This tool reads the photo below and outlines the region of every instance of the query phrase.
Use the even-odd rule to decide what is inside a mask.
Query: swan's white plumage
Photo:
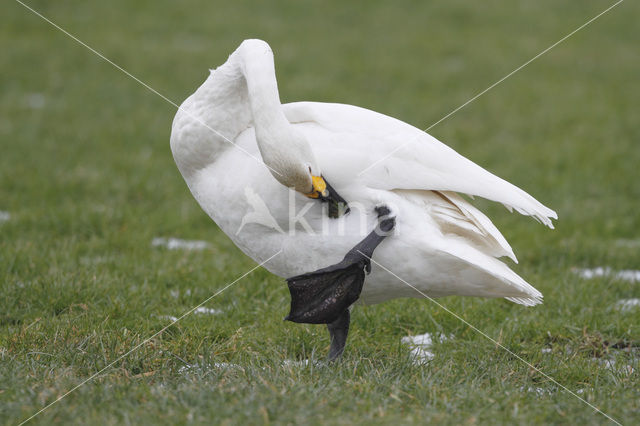
[[[337,134],[347,134],[352,133],[359,136],[352,141],[359,144],[348,151],[359,158],[359,163],[363,165],[363,182],[370,186],[381,189],[419,189],[445,191],[452,191],[478,196],[501,203],[523,214],[533,216],[549,227],[553,227],[550,218],[557,218],[556,213],[543,205],[525,192],[506,181],[492,174],[459,154],[427,133],[397,119],[373,111],[350,105],[301,102],[283,106],[286,116],[292,122],[313,122],[325,129]],[[387,159],[379,162],[382,157]]]
[[[256,39],[244,42],[225,64],[214,71],[199,89],[182,104],[173,122],[171,145],[175,160],[196,200],[238,247],[259,263],[279,251],[283,251],[264,267],[284,278],[337,263],[376,223],[373,207],[383,203],[391,206],[396,216],[396,235],[386,239],[374,253],[374,259],[391,270],[392,274],[373,263],[372,272],[366,279],[360,299],[366,303],[376,303],[396,297],[422,297],[420,292],[432,297],[455,295],[502,297],[525,306],[541,303],[542,295],[497,258],[507,256],[516,261],[511,247],[487,217],[457,193],[479,196],[502,203],[551,227],[556,214],[519,188],[495,176],[422,131],[396,119],[350,105],[303,102],[279,105],[272,56],[267,44]],[[278,182],[266,166],[257,162],[266,146],[261,139],[270,127],[289,126],[308,141],[323,175],[347,201],[362,207],[364,223],[355,212],[328,222],[319,203],[315,203],[304,216],[311,230],[289,222],[289,191]],[[243,221],[244,214],[266,209],[276,221]],[[286,123],[273,124],[269,117],[275,107],[285,115]],[[296,192],[293,201],[300,206],[310,201]],[[360,174],[362,170],[389,154],[388,158]],[[393,274],[417,288],[419,292],[404,283]]]

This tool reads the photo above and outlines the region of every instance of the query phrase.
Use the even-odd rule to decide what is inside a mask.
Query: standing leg
[[[328,359],[329,361],[333,361],[340,357],[344,351],[348,334],[350,322],[350,314],[349,309],[346,309],[334,322],[327,324],[327,326],[331,339],[331,344]]]

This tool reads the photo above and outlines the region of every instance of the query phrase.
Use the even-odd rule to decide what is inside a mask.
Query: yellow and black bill
[[[312,190],[309,194],[305,194],[307,197],[317,199],[324,203],[324,202],[328,203],[329,210],[328,215],[332,218],[337,218],[345,214],[349,213],[350,210],[345,199],[341,197],[333,187],[325,180],[323,176],[312,176]]]

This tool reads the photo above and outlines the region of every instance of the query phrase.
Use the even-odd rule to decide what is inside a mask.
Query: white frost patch
[[[165,247],[171,250],[183,249],[186,250],[202,250],[207,248],[211,245],[206,241],[192,240],[186,240],[175,238],[163,238],[157,237],[152,240],[152,246],[157,247]]]
[[[0,223],[2,223],[10,220],[11,216],[9,212],[4,211],[0,211]]]
[[[595,267],[597,268],[574,269],[574,272],[581,277],[586,279],[590,279],[598,277],[608,276],[612,276],[618,279],[633,282],[640,282],[640,270],[625,270],[615,271],[608,267]]]
[[[434,341],[442,342],[453,338],[453,336],[446,336],[440,333],[434,335],[430,333],[424,333],[426,334],[402,337],[401,342],[409,346],[411,350],[411,354],[414,364],[420,365],[426,363],[434,358],[436,356],[430,350]]]
[[[547,389],[539,387],[526,387],[526,389],[524,386],[520,387],[520,391],[531,393],[535,393],[538,396],[550,395],[556,392],[557,391],[555,388],[551,388]]]
[[[200,374],[205,373],[209,371],[216,370],[234,370],[238,369],[242,370],[242,367],[240,365],[231,363],[223,362],[215,362],[215,363],[208,365],[204,368],[197,364],[191,364],[178,368],[178,373],[186,375],[192,373]]]
[[[159,315],[158,318],[162,320],[166,320],[174,322],[178,320],[178,318],[174,316],[168,315]]]
[[[178,298],[180,295],[180,291],[178,290],[170,290],[170,295],[174,298]],[[191,295],[191,289],[187,289],[184,293],[184,295],[188,297],[189,296]]]
[[[32,109],[40,109],[44,107],[45,103],[45,96],[41,93],[31,93],[26,96],[25,99],[27,106]]]
[[[290,367],[304,367],[308,366],[310,361],[308,359],[300,360],[295,360],[285,359],[282,363],[283,366]]]
[[[633,298],[631,299],[622,299],[617,302],[616,301],[615,308],[623,312],[629,312],[635,309],[640,308],[640,298]]]
[[[184,375],[193,374],[205,374],[212,371],[219,370],[245,370],[242,366],[238,364],[223,362],[217,362],[205,366],[198,364],[191,364],[182,366],[178,370],[179,373]],[[310,359],[298,360],[286,359],[282,361],[282,367],[297,368],[301,368],[309,366],[312,362]]]
[[[635,370],[631,364],[619,365],[615,359],[592,358],[592,360],[599,363],[603,367],[611,371],[612,371],[624,374],[629,375],[633,374]]]
[[[193,312],[193,313],[198,314],[206,314],[210,315],[219,314],[223,312],[222,310],[212,309],[214,308],[201,307],[197,307]],[[157,315],[157,318],[164,320],[172,321],[177,321],[178,319],[177,317],[170,315]]]
[[[223,311],[211,308],[203,307],[199,307],[194,310],[194,313],[206,314],[210,314],[210,315],[214,314],[218,314],[222,312]]]

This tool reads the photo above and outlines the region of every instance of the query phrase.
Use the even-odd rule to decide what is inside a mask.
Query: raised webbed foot
[[[375,208],[378,215],[378,224],[372,232],[346,254],[341,262],[319,270],[286,279],[291,295],[291,303],[290,314],[284,319],[300,323],[327,324],[331,337],[331,347],[329,355],[329,360],[334,360],[342,354],[345,346],[349,328],[350,315],[348,309],[359,297],[365,280],[365,272],[370,272],[371,268],[370,259],[375,249],[393,229],[395,225],[395,218],[389,216],[390,210],[385,206]]]

